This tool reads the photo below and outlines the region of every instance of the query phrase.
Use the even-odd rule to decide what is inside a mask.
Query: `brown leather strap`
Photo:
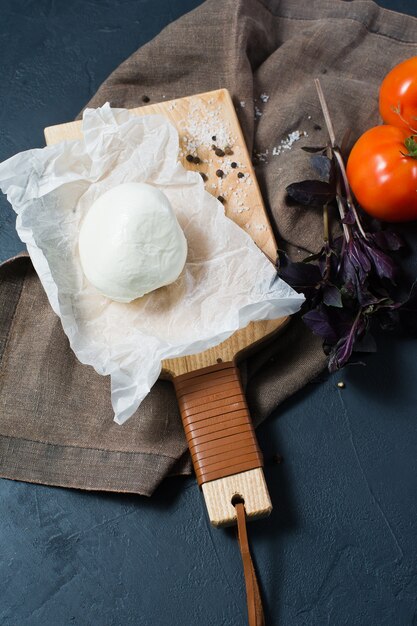
[[[199,485],[245,471],[263,466],[262,456],[258,446],[241,383],[239,371],[233,362],[227,362],[194,371],[174,378],[174,384],[186,435]],[[237,519],[239,544],[243,565],[246,589],[249,626],[264,626],[264,617],[260,593],[250,553],[246,528],[246,515],[243,501],[235,504]]]
[[[248,622],[249,626],[264,626],[264,616],[259,587],[249,548],[246,525],[246,518],[244,504],[240,502],[235,504],[237,516],[237,523],[239,544],[243,565],[245,581],[248,613]]]
[[[263,466],[263,459],[258,446],[241,384],[239,371],[233,362],[227,362],[194,371],[174,378],[175,389],[198,483],[201,487],[203,483]]]

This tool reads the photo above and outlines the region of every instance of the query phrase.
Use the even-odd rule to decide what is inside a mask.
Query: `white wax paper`
[[[276,276],[275,269],[253,242],[250,236],[225,216],[223,205],[205,190],[203,181],[198,173],[188,171],[178,162],[178,135],[176,129],[162,116],[132,117],[127,110],[110,108],[107,103],[102,108],[85,110],[83,121],[83,139],[20,153],[0,164],[0,187],[7,196],[17,214],[17,230],[28,251],[54,311],[61,319],[63,328],[78,359],[83,363],[91,365],[99,374],[111,376],[111,398],[116,422],[122,423],[134,413],[159,376],[163,359],[195,353],[218,344],[253,320],[272,319],[295,313],[304,299]],[[78,250],[78,235],[83,218],[96,198],[115,185],[129,181],[145,182],[160,188],[169,198],[188,242],[188,256],[184,270],[177,281],[128,304],[117,303],[102,296],[87,281],[81,268]]]

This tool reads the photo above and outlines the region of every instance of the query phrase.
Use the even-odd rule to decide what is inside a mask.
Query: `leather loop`
[[[265,626],[264,615],[261,597],[255,571],[250,552],[247,534],[245,509],[244,508],[244,503],[240,502],[235,504],[237,516],[237,523],[239,546],[241,554],[244,572],[246,591],[248,614],[248,622],[249,626]]]
[[[241,384],[239,371],[233,362],[222,363],[207,367],[174,378],[174,384],[184,427],[197,479],[200,486],[204,483],[263,466],[263,459],[258,446]]]

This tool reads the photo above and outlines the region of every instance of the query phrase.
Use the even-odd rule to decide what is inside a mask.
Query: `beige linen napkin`
[[[115,107],[134,107],[140,105],[145,94],[154,102],[224,87],[232,94],[249,149],[258,155],[257,175],[280,242],[297,259],[318,248],[321,242],[321,215],[285,204],[285,186],[308,175],[308,160],[295,141],[290,149],[274,150],[295,131],[306,133],[312,146],[327,141],[312,78],[320,77],[338,136],[351,127],[354,137],[378,121],[377,100],[379,83],[387,71],[400,60],[417,54],[417,20],[381,9],[371,1],[316,0],[310,4],[300,0],[209,0],[165,29],[155,39],[136,52],[107,79],[89,105],[95,107],[109,101]],[[123,427],[113,423],[108,380],[78,362],[72,354],[58,318],[54,315],[27,256],[9,261],[0,268],[0,475],[9,478],[85,489],[127,491],[150,495],[166,475],[191,471],[186,446],[172,385],[159,380],[136,414]],[[265,418],[277,405],[317,375],[326,364],[319,340],[294,318],[283,334],[243,365],[250,407],[256,424]]]

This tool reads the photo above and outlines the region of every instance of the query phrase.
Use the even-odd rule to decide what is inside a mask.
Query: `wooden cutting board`
[[[230,94],[225,88],[174,100],[133,108],[130,112],[135,115],[161,114],[168,118],[178,130],[180,141],[180,158],[185,168],[203,173],[207,178],[205,184],[207,191],[216,197],[221,196],[225,199],[224,206],[226,215],[246,231],[260,248],[264,252],[272,259],[276,258],[277,244],[265,208],[249,155]],[[197,354],[165,361],[162,368],[167,373],[178,375],[222,361],[231,361],[235,355],[262,340],[282,327],[288,318],[282,318],[277,320],[253,322],[216,347]],[[45,128],[45,142],[49,145],[66,140],[82,139],[81,122],[76,121]],[[222,150],[228,145],[234,154],[218,157],[211,145],[215,145]],[[189,154],[200,157],[201,163],[195,164],[186,159]],[[222,179],[215,175],[218,168],[225,172]],[[231,163],[237,163],[237,168],[232,167]],[[239,177],[239,172],[245,176]]]
[[[202,487],[211,521],[215,526],[227,525],[236,521],[236,513],[231,501],[233,496],[243,496],[247,517],[252,518],[268,514],[272,508],[261,467],[245,471],[240,468],[253,464],[256,442],[235,363],[242,354],[255,345],[272,337],[283,327],[288,318],[253,322],[217,346],[198,354],[163,361],[163,374],[173,379],[180,405],[184,424],[195,467],[199,456],[210,460],[206,474],[211,477],[213,467],[228,474],[222,479],[203,481]],[[132,115],[161,114],[168,118],[178,130],[180,143],[179,157],[185,168],[203,173],[207,191],[223,201],[226,215],[247,232],[264,253],[275,260],[277,247],[231,97],[226,88],[179,99],[139,107],[131,110]],[[48,145],[65,140],[82,139],[81,122],[77,121],[45,128],[45,137]],[[214,454],[207,449],[207,439],[217,439],[225,436],[225,444]],[[190,413],[201,421],[197,429],[190,423]],[[239,441],[253,439],[253,444],[241,450]],[[212,434],[222,419],[224,432]],[[198,441],[193,439],[193,432],[203,434]],[[233,463],[238,467],[237,473],[231,474]],[[234,448],[238,450],[238,459],[233,452]]]

